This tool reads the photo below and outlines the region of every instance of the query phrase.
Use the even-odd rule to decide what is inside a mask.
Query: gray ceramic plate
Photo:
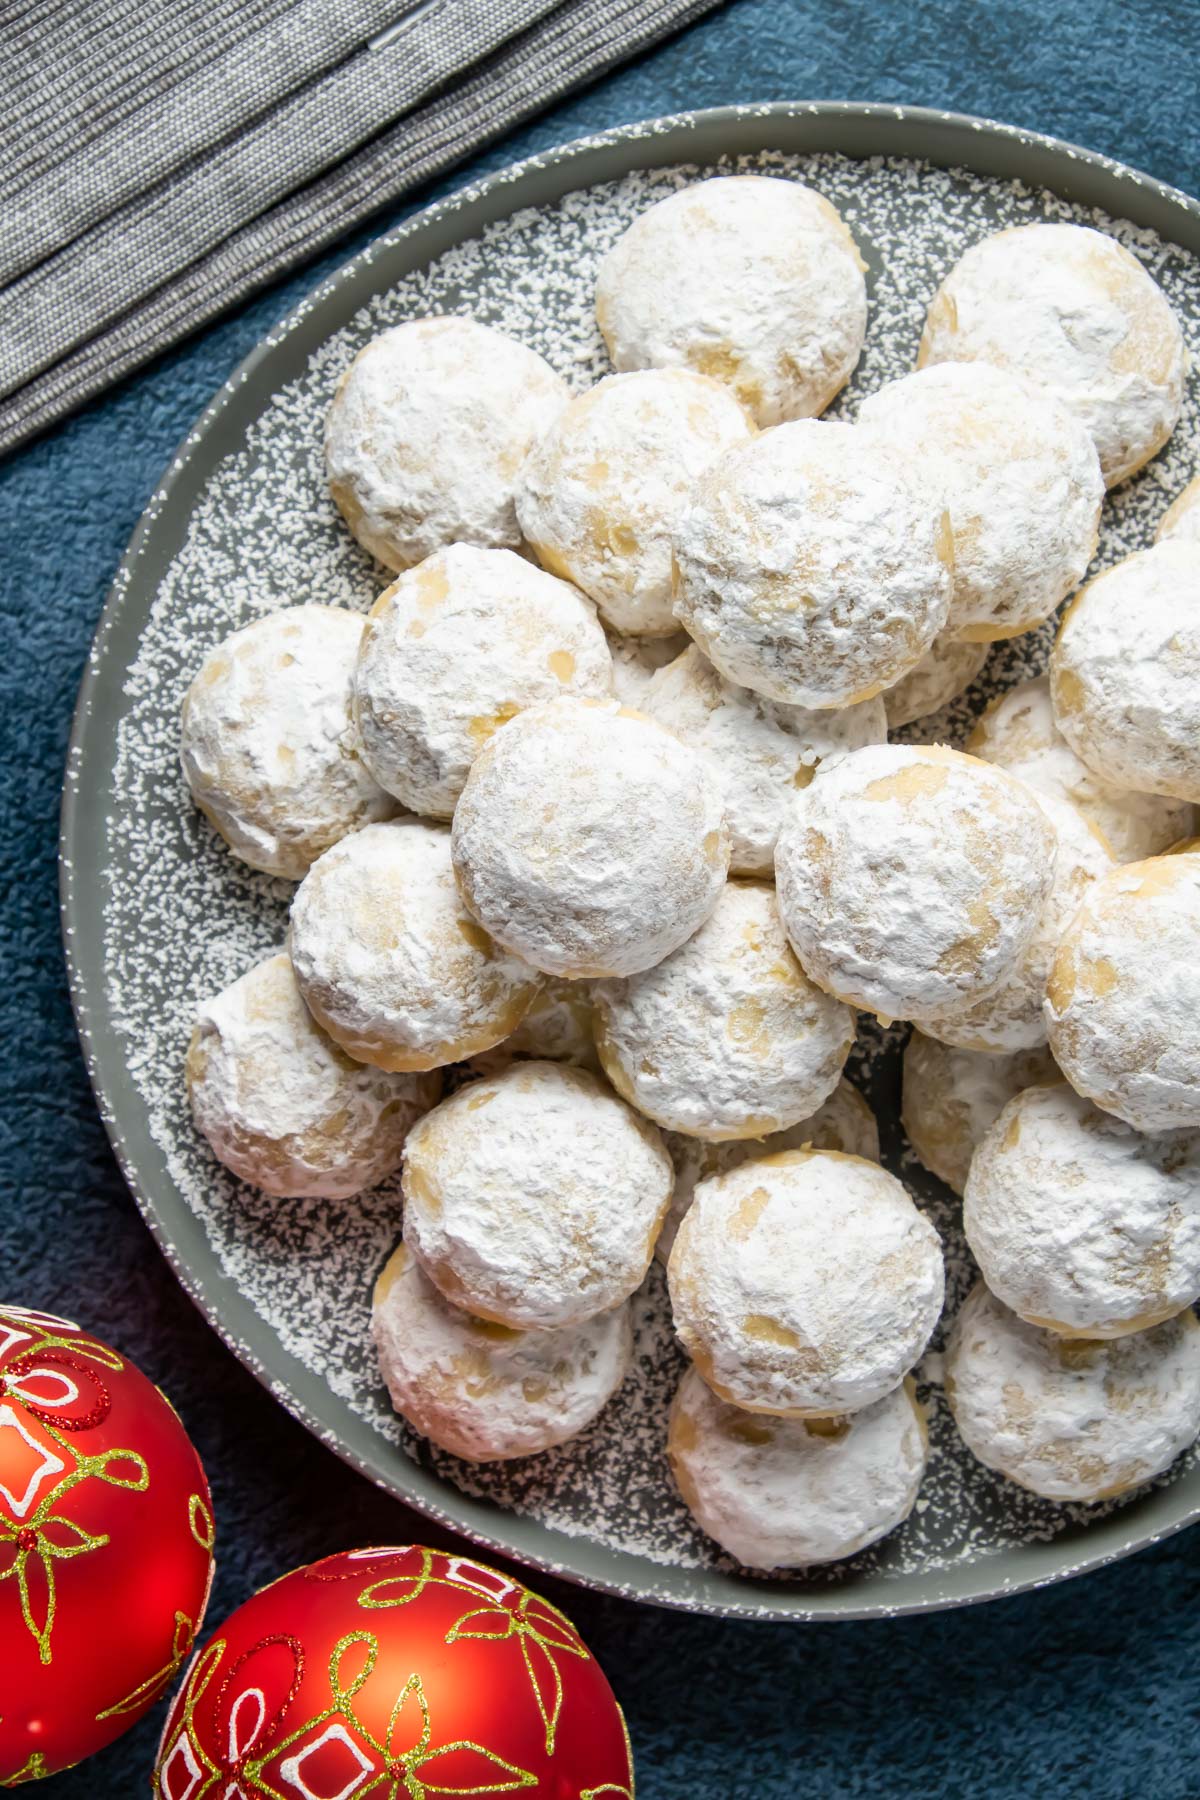
[[[600,1421],[573,1446],[505,1468],[475,1471],[413,1439],[390,1414],[366,1338],[370,1285],[399,1228],[395,1184],[351,1205],[270,1206],[226,1176],[197,1142],[184,1107],[180,1064],[195,1004],[282,940],[289,891],[233,862],[189,806],[174,757],[178,698],[205,649],[238,624],[277,605],[317,598],[365,608],[379,581],[334,518],[320,482],[319,424],[335,378],[356,347],[383,325],[415,313],[463,309],[528,340],[582,386],[605,368],[588,303],[596,260],[635,214],[677,183],[724,166],[801,176],[825,191],[846,214],[871,263],[872,319],[866,354],[839,411],[851,415],[860,395],[910,367],[925,306],[939,278],[968,243],[1003,224],[1051,216],[1102,224],[1147,260],[1196,340],[1200,311],[1200,210],[1188,199],[1100,157],[986,122],[901,108],[801,105],[723,111],[635,126],[543,156],[459,193],[376,244],[322,287],[248,359],[189,435],[135,534],[102,618],[79,699],[63,797],[63,923],[78,1021],[98,1102],[124,1173],[179,1279],[223,1337],[287,1408],[369,1479],[481,1544],[596,1586],[680,1607],[764,1618],[851,1617],[955,1605],[1063,1578],[1148,1544],[1200,1515],[1200,1470],[1186,1457],[1166,1480],[1121,1507],[1091,1514],[1037,1502],[980,1468],[958,1444],[940,1398],[936,1349],[922,1370],[936,1455],[916,1514],[898,1534],[845,1566],[793,1580],[759,1580],[739,1571],[694,1530],[669,1484],[662,1455],[666,1407],[680,1367],[657,1273],[637,1302],[637,1369]],[[853,1070],[879,1117],[886,1161],[906,1178],[946,1236],[952,1304],[971,1277],[951,1196],[915,1165],[898,1129],[899,1034],[862,1041]],[[1108,504],[1100,557],[1106,562],[1149,540],[1158,513],[1191,472],[1197,440],[1194,399],[1167,452]],[[918,740],[960,736],[985,697],[1042,666],[1046,633],[996,649],[967,703],[905,734]]]

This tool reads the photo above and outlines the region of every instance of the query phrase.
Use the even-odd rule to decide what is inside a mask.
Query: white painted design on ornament
[[[307,1800],[346,1800],[358,1790],[373,1771],[372,1763],[366,1758],[341,1723],[331,1723],[319,1738],[312,1741],[297,1754],[284,1760],[280,1769],[281,1779],[292,1786],[295,1792]],[[358,1770],[338,1793],[318,1794],[308,1786],[301,1772],[303,1763],[330,1742],[340,1742],[357,1762]]]
[[[65,1470],[66,1463],[40,1444],[29,1432],[10,1405],[0,1406],[0,1442],[6,1429],[14,1430],[32,1453],[41,1459],[39,1465],[30,1475],[23,1493],[19,1496],[0,1478],[0,1493],[18,1519],[27,1515],[43,1482]]]

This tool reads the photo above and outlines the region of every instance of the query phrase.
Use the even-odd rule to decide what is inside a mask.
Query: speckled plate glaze
[[[1192,1456],[1125,1506],[1088,1510],[1042,1504],[981,1469],[958,1443],[940,1395],[936,1345],[921,1370],[934,1447],[930,1471],[913,1519],[880,1546],[834,1569],[788,1580],[747,1576],[694,1530],[668,1479],[664,1455],[666,1408],[680,1371],[657,1266],[638,1299],[636,1371],[592,1430],[557,1452],[479,1471],[427,1447],[391,1415],[366,1333],[372,1281],[399,1233],[399,1202],[394,1182],[351,1204],[278,1205],[231,1180],[198,1142],[187,1115],[180,1066],[196,1003],[282,941],[289,890],[236,864],[189,805],[176,760],[177,703],[204,650],[234,627],[278,605],[318,599],[366,609],[380,580],[335,518],[320,477],[320,425],[337,373],[381,326],[428,311],[466,311],[533,344],[579,387],[605,371],[589,304],[596,261],[637,212],[677,185],[722,170],[757,170],[807,179],[841,207],[870,262],[871,318],[866,354],[834,413],[851,417],[862,395],[911,367],[925,307],[940,277],[968,243],[1007,222],[1067,218],[1113,230],[1164,284],[1194,348],[1200,336],[1200,207],[1117,164],[1053,141],[982,121],[907,109],[837,105],[782,105],[699,114],[629,127],[533,160],[465,190],[382,239],[319,289],[240,368],[186,439],[135,534],[100,623],[78,703],[63,797],[62,890],[65,939],[78,1021],[98,1102],[125,1175],[180,1281],[232,1348],[296,1417],[372,1481],[482,1545],[600,1588],[685,1608],[757,1618],[858,1617],[956,1605],[1050,1582],[1122,1556],[1200,1517],[1200,1466]],[[877,1110],[887,1164],[903,1176],[946,1238],[951,1310],[971,1280],[954,1198],[915,1164],[898,1126],[900,1029],[861,1038],[850,1070]],[[1162,508],[1192,472],[1198,441],[1195,391],[1168,451],[1106,506],[1101,563],[1148,542]],[[966,702],[901,734],[916,741],[959,741],[986,697],[1044,666],[1045,631],[997,648]]]

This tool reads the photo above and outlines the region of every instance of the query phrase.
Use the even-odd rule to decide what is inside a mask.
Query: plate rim
[[[362,305],[355,293],[377,262],[417,240],[416,267],[443,252],[428,243],[449,227],[456,242],[520,208],[618,175],[590,166],[608,157],[634,168],[712,160],[771,147],[770,133],[808,125],[815,141],[790,146],[788,153],[902,156],[1033,184],[1148,227],[1200,257],[1200,204],[1180,190],[1105,155],[1042,133],[980,117],[922,107],[841,101],[779,101],[671,114],[620,126],[544,150],[464,185],[375,239],[315,286],[258,342],[213,396],[172,456],[135,528],[104,602],[87,657],[73,715],[63,782],[59,838],[60,921],[73,1011],[93,1094],[122,1176],[174,1275],[213,1330],[282,1406],[354,1470],[432,1522],[529,1568],[624,1598],[705,1614],[779,1622],[888,1617],[939,1611],[1042,1588],[1146,1549],[1200,1519],[1200,1471],[1191,1505],[1178,1493],[1183,1483],[1154,1489],[1095,1524],[949,1568],[895,1577],[896,1600],[871,1598],[870,1577],[820,1589],[669,1564],[565,1532],[466,1494],[383,1439],[336,1396],[330,1396],[365,1443],[356,1445],[321,1417],[295,1386],[327,1383],[293,1356],[222,1269],[215,1249],[204,1238],[198,1265],[174,1242],[180,1228],[200,1224],[168,1178],[165,1196],[144,1175],[123,1123],[122,1086],[132,1089],[123,1041],[109,1028],[102,958],[80,953],[102,914],[79,877],[96,811],[116,804],[107,776],[90,791],[83,778],[106,690],[126,667],[118,640],[139,594],[140,565],[158,551],[169,564],[179,545],[165,543],[175,519],[187,525],[187,486],[204,478],[230,451],[217,447],[220,423],[237,412],[239,396],[256,403],[252,385],[261,365],[289,347],[306,358],[306,326],[335,294]],[[506,192],[540,184],[548,195],[505,203]],[[1149,1530],[1131,1524],[1146,1509],[1155,1517]],[[758,132],[757,143],[710,143]],[[149,605],[161,578],[149,577],[143,593]],[[1012,166],[1024,156],[1031,160],[1025,174]],[[1016,1560],[1020,1573],[1001,1573]]]

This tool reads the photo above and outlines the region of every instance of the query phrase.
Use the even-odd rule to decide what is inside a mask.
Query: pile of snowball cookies
[[[1002,231],[970,247],[932,298],[914,372],[866,398],[852,424],[819,421],[858,361],[868,320],[863,261],[829,202],[796,180],[730,176],[685,186],[643,212],[602,260],[595,311],[616,372],[576,396],[537,353],[464,316],[414,319],[371,340],[340,378],[324,447],[331,494],[357,541],[394,576],[367,616],[310,603],[263,615],[208,653],[183,702],[182,763],[193,797],[236,856],[297,886],[286,945],[202,1007],[186,1060],[194,1119],[223,1164],[270,1195],[348,1198],[403,1166],[403,1239],[377,1280],[372,1328],[395,1408],[438,1446],[477,1462],[541,1452],[591,1424],[631,1362],[630,1302],[656,1253],[666,1262],[675,1329],[691,1361],[670,1415],[669,1454],[678,1488],[703,1531],[746,1567],[801,1568],[848,1556],[893,1530],[912,1510],[928,1451],[912,1376],[944,1306],[939,1235],[880,1159],[874,1118],[843,1075],[858,1010],[911,1023],[902,1119],[918,1158],[964,1197],[965,1232],[982,1276],[949,1330],[944,1389],[963,1439],[981,1461],[1041,1496],[1091,1502],[1146,1483],[1200,1432],[1200,864],[1191,806],[1200,799],[1200,481],[1170,507],[1155,543],[1083,585],[1105,495],[1160,450],[1181,416],[1186,357],[1177,318],[1147,270],[1109,235],[1052,222]],[[973,681],[992,642],[1038,627],[1071,595],[1046,677],[1011,689],[982,717],[968,750],[888,742],[888,730],[932,713]]]

